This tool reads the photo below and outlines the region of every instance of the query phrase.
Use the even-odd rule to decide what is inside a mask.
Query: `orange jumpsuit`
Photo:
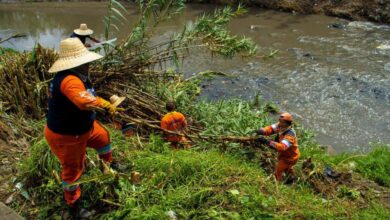
[[[185,117],[182,113],[174,111],[175,112],[170,112],[168,113],[164,116],[163,117],[161,121],[161,128],[165,130],[171,131],[179,133],[184,130],[187,125],[187,123]],[[189,148],[188,142],[187,140],[184,136],[171,134],[164,134],[164,139],[172,143],[170,145],[176,149],[178,148],[178,143],[182,143],[187,147],[185,148]]]
[[[68,205],[71,205],[79,199],[81,192],[79,185],[69,186],[68,185],[78,180],[82,174],[86,153],[86,146],[96,149],[100,158],[108,162],[112,161],[112,152],[108,131],[93,119],[93,123],[90,130],[79,135],[73,134],[63,134],[55,132],[49,128],[49,124],[45,126],[44,133],[46,139],[52,151],[58,158],[62,167],[61,176],[65,199]],[[89,89],[87,90],[84,84],[79,78],[74,75],[67,75],[60,83],[60,92],[72,103],[81,110],[87,110],[87,105],[91,105],[100,107],[100,98],[95,96]],[[55,99],[50,92],[49,98]],[[78,126],[75,122],[74,126],[76,130]],[[55,115],[55,112],[50,114]]]
[[[269,145],[275,148],[278,152],[278,163],[276,167],[275,176],[278,181],[282,181],[282,174],[285,172],[289,174],[294,175],[293,167],[299,159],[300,154],[296,134],[293,128],[290,128],[283,132],[281,130],[278,123],[262,128],[264,135],[270,135],[278,133],[278,141],[269,141]]]

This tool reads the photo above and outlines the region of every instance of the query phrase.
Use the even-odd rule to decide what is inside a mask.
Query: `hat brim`
[[[51,67],[48,72],[51,73],[58,72],[76,67],[102,58],[103,56],[99,54],[92,52],[87,51],[89,52],[84,54],[83,55],[70,58],[59,58]]]
[[[120,97],[113,103],[111,104],[116,107],[122,103],[126,98],[127,97]]]
[[[85,30],[78,29],[74,29],[74,33],[80,36],[84,36],[91,35],[93,34],[93,30],[89,29]]]

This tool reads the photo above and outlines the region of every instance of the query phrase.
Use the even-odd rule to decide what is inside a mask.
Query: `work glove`
[[[99,107],[100,107],[107,111],[110,115],[114,115],[118,110],[118,109],[121,110],[110,103],[110,102],[102,98],[99,98]]]
[[[264,133],[263,129],[256,129],[254,130],[250,133],[255,133],[257,135],[264,135]]]
[[[263,144],[268,145],[269,141],[268,139],[267,141],[267,139],[263,137],[259,137],[258,139],[259,143]]]

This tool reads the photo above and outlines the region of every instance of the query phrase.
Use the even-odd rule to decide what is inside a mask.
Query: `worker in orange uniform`
[[[164,115],[161,121],[161,128],[164,130],[171,131],[179,134],[183,134],[184,131],[187,125],[186,119],[184,115],[182,113],[175,111],[176,107],[176,106],[175,102],[167,102],[166,105],[166,110],[169,112],[165,115]],[[164,139],[170,142],[172,147],[177,150],[179,144],[183,144],[186,149],[190,148],[190,145],[187,140],[183,135],[178,135],[167,133],[164,134]]]
[[[280,114],[278,123],[256,130],[257,135],[263,135],[268,136],[273,134],[277,134],[275,141],[268,140],[261,136],[259,139],[259,143],[269,145],[267,146],[274,148],[278,151],[278,162],[276,167],[275,176],[278,181],[283,181],[283,173],[288,173],[290,179],[295,179],[293,167],[297,162],[299,158],[300,154],[298,146],[297,136],[293,128],[292,129],[293,118],[291,114],[287,112]]]
[[[112,115],[117,111],[116,107],[101,97],[97,97],[88,77],[89,63],[103,57],[99,54],[88,51],[78,38],[69,38],[61,41],[60,46],[59,58],[54,63],[49,70],[50,73],[57,73],[50,84],[48,105],[47,124],[44,129],[44,134],[52,152],[57,156],[62,167],[61,175],[64,197],[73,215],[86,210],[80,208],[77,202],[81,194],[80,185],[70,185],[79,179],[83,172],[87,146],[96,149],[100,158],[113,168],[116,166],[112,161],[112,150],[108,131],[99,124],[95,119],[95,114],[93,109],[97,107],[105,110]]]

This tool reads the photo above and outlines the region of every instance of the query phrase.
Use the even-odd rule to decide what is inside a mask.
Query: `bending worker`
[[[80,24],[80,26],[78,29],[74,29],[74,30],[71,36],[69,37],[75,38],[79,38],[82,43],[87,47],[91,47],[92,46],[88,43],[86,43],[86,39],[88,38],[92,41],[96,43],[100,43],[100,41],[96,39],[91,36],[93,34],[93,30],[88,28],[86,24]]]
[[[283,173],[289,174],[291,179],[295,178],[293,167],[297,162],[299,158],[300,154],[296,134],[293,128],[292,129],[293,118],[291,114],[287,112],[280,114],[278,123],[262,128],[255,132],[259,135],[263,135],[268,136],[273,134],[277,134],[275,141],[268,140],[263,137],[259,137],[259,142],[268,146],[274,148],[278,151],[278,162],[276,167],[275,176],[278,181],[283,181]]]
[[[95,92],[88,77],[89,63],[103,57],[99,54],[88,51],[78,38],[68,38],[60,42],[60,48],[59,57],[51,67],[48,72],[52,73],[57,72],[49,88],[49,93],[47,123],[44,130],[44,134],[52,152],[57,156],[62,167],[61,176],[64,193],[64,197],[71,210],[78,208],[76,202],[80,198],[81,192],[79,185],[70,185],[79,179],[83,172],[87,146],[96,149],[100,158],[113,168],[116,166],[112,162],[112,151],[108,131],[99,124],[95,119],[95,114],[92,110],[97,107],[104,109],[111,115],[115,113],[117,108],[102,98],[96,96]]]
[[[171,131],[177,133],[182,134],[187,126],[187,122],[184,115],[182,113],[175,111],[176,107],[176,106],[175,102],[167,102],[166,105],[166,110],[169,112],[165,115],[164,115],[161,121],[161,128],[164,130]],[[167,133],[164,134],[164,139],[170,142],[172,147],[177,150],[179,144],[183,144],[187,149],[190,148],[188,141],[184,136]]]

